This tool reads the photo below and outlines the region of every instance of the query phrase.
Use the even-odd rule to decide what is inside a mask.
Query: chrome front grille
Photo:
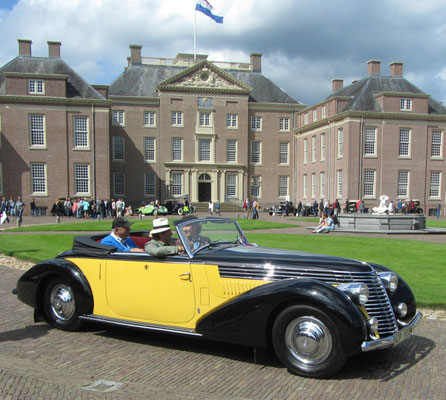
[[[332,285],[351,282],[360,283],[366,283],[369,289],[369,299],[365,306],[367,312],[370,317],[376,317],[379,322],[379,327],[378,331],[381,337],[385,337],[391,335],[398,330],[396,319],[394,314],[386,291],[379,277],[376,272],[346,272],[333,270],[329,271],[290,268],[271,266],[267,265],[248,265],[220,266],[219,270],[221,278],[244,279],[253,279],[273,281],[285,279],[313,279],[320,280]]]

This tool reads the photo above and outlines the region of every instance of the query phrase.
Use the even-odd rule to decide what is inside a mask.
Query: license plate
[[[407,339],[411,334],[413,331],[413,327],[411,326],[407,326],[402,329],[394,334],[394,345],[396,345]]]

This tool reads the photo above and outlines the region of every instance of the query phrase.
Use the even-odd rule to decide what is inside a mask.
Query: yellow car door
[[[195,316],[195,296],[192,281],[190,265],[186,263],[172,263],[167,261],[152,260],[140,261],[118,260],[107,260],[105,280],[107,303],[115,318],[122,318],[158,324],[177,324],[189,322]]]

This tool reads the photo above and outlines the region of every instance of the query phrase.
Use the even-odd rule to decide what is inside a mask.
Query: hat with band
[[[153,228],[150,234],[154,234],[163,232],[171,229],[167,218],[160,218],[158,219],[154,219],[153,222]]]

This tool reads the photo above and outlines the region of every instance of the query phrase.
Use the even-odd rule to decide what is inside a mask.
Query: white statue
[[[387,202],[389,199],[389,197],[385,195],[382,195],[379,197],[380,201],[380,205],[377,207],[373,207],[372,209],[372,213],[377,214],[384,214],[388,212],[389,210],[389,206],[388,208]]]

